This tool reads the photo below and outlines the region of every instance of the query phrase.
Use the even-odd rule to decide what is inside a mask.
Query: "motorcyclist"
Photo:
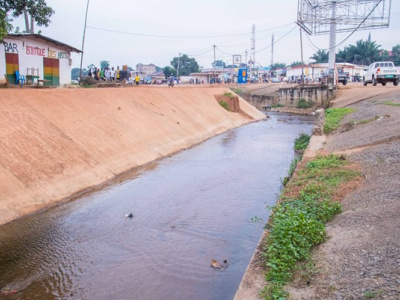
[[[171,74],[168,84],[168,85],[173,87],[174,85],[174,78],[173,74]]]

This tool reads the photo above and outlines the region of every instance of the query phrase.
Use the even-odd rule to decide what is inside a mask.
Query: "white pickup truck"
[[[400,74],[398,68],[394,66],[393,62],[387,61],[389,62],[378,62],[372,63],[366,71],[364,75],[363,82],[364,87],[369,83],[372,83],[374,87],[380,82],[384,87],[387,82],[393,82],[393,86],[397,86],[399,82]]]

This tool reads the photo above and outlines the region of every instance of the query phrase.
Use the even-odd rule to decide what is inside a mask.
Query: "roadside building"
[[[217,83],[232,82],[234,77],[237,76],[237,69],[227,68],[210,68],[206,69],[202,69],[200,73],[191,73],[190,75],[192,78],[193,83],[208,83],[206,84],[213,83]]]
[[[309,64],[301,66],[301,65],[291,67],[287,67],[286,76],[291,79],[292,77],[297,78],[301,76],[303,70],[305,76],[310,79],[316,81],[327,73],[329,67],[329,63],[321,63],[317,64]],[[367,66],[358,65],[347,63],[336,63],[335,65],[337,69],[342,69],[345,73],[349,73],[350,79],[352,81],[356,81],[360,79],[364,74],[364,70]]]
[[[144,77],[151,74],[156,73],[156,66],[153,64],[149,64],[147,65],[140,63],[136,65],[136,71],[140,77]]]
[[[17,34],[8,34],[4,39],[0,51],[0,67],[0,79],[6,80],[11,84],[15,84],[16,75],[16,71],[25,76],[27,84],[40,81],[45,85],[57,86],[71,83],[71,67],[72,63],[71,52],[81,53],[81,51],[68,45],[39,34],[31,34],[19,33]]]

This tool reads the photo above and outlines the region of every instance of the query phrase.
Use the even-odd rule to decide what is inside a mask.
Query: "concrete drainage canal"
[[[263,230],[263,225],[269,216],[265,206],[274,204],[280,192],[281,178],[285,177],[294,155],[293,144],[296,137],[301,133],[311,134],[313,119],[309,117],[275,115],[271,113],[269,119],[232,130],[209,140],[193,148],[157,162],[140,171],[132,178],[85,197],[9,224],[0,228],[0,300],[7,294],[9,299],[224,299],[232,299],[235,293]],[[213,258],[220,264],[221,268],[210,267]],[[132,212],[132,218],[124,217]]]

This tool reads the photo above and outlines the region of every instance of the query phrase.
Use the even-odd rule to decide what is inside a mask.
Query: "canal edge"
[[[269,230],[264,230],[260,238],[256,248],[252,256],[240,283],[233,299],[234,300],[256,300],[261,299],[258,292],[262,291],[266,283],[264,271],[261,261],[260,254],[263,242],[267,236]],[[323,132],[324,116],[324,109],[316,110],[316,117],[312,135],[311,135],[309,143],[303,155],[303,161],[312,159],[317,156],[320,151],[322,150],[326,140],[326,136]],[[303,165],[301,164],[296,167],[295,172]],[[279,200],[278,198],[276,204]]]

